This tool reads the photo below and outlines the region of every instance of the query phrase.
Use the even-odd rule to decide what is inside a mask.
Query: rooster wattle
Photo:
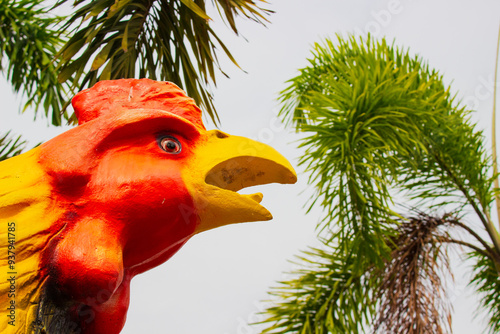
[[[231,136],[217,130],[207,131],[202,122],[200,109],[174,84],[143,79],[124,79],[101,82],[75,96],[72,103],[79,122],[78,126],[25,153],[0,163],[0,187],[1,257],[4,278],[0,283],[0,333],[119,333],[124,325],[129,302],[130,281],[133,277],[166,261],[194,235],[200,232],[233,223],[268,220],[273,217],[260,203],[263,194],[242,195],[237,193],[241,188],[275,182],[284,184],[296,182],[296,174],[287,160],[269,146],[241,137]]]

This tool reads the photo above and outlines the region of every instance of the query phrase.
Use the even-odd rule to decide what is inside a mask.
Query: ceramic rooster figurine
[[[0,286],[0,333],[77,333],[110,334],[119,333],[124,325],[129,302],[130,281],[135,276],[165,262],[196,233],[233,223],[268,220],[273,217],[260,203],[263,194],[242,195],[237,193],[241,188],[275,182],[285,184],[296,183],[296,174],[288,161],[271,147],[246,138],[232,136],[217,130],[207,131],[202,122],[200,110],[184,92],[172,83],[148,80],[125,79],[101,82],[75,96],[72,101],[79,125],[30,151],[0,163],[0,255],[3,271]]]

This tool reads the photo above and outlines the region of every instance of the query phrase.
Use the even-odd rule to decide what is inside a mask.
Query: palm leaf
[[[364,326],[374,318],[375,308],[377,301],[374,297],[377,277],[372,275],[373,265],[361,270],[355,266],[357,254],[353,253],[349,256],[332,246],[332,242],[325,242],[322,249],[316,248],[304,253],[296,263],[304,268],[291,274],[296,278],[281,283],[279,287],[273,289],[271,293],[275,305],[266,310],[267,319],[263,323],[270,325],[261,333],[286,334],[300,334],[304,333],[313,334],[344,333],[363,333]]]
[[[421,213],[401,221],[397,228],[398,234],[393,240],[395,247],[391,255],[391,260],[387,262],[383,269],[373,274],[380,277],[380,283],[377,288],[378,312],[374,332],[392,334],[451,333],[451,311],[450,306],[447,302],[443,278],[451,278],[446,242],[454,242],[450,235],[450,228],[457,221],[450,214],[442,217],[434,217]]]
[[[289,334],[369,333],[404,334],[431,333],[451,333],[450,305],[446,301],[442,277],[449,275],[449,261],[446,244],[451,243],[463,243],[450,237],[450,229],[460,224],[453,216],[448,214],[441,217],[434,217],[420,213],[404,219],[395,217],[396,223],[391,227],[397,232],[386,242],[392,246],[391,256],[380,268],[358,259],[359,253],[341,251],[338,246],[341,238],[347,238],[347,245],[352,248],[360,240],[338,233],[325,240],[322,248],[316,248],[304,253],[297,263],[302,269],[293,273],[294,279],[284,282],[272,290],[275,305],[266,310],[267,319],[263,322],[269,326],[262,333]],[[364,263],[365,267],[359,269],[359,263]]]
[[[276,307],[269,309],[270,333],[284,333],[289,329],[294,333],[355,333],[361,330],[357,327],[325,327],[329,323],[348,323],[353,320],[374,321],[375,331],[392,333],[445,332],[450,329],[449,314],[441,283],[445,276],[448,261],[445,244],[456,244],[468,247],[493,263],[496,268],[500,268],[500,240],[489,215],[496,191],[490,171],[492,162],[484,146],[484,136],[470,121],[470,111],[461,106],[443,83],[442,76],[417,57],[382,40],[376,41],[369,36],[365,39],[339,37],[335,43],[327,39],[322,45],[316,44],[309,62],[281,93],[281,117],[298,131],[307,133],[299,145],[306,150],[300,161],[310,174],[309,183],[316,187],[317,193],[310,199],[310,206],[321,204],[326,215],[320,225],[330,252],[315,252],[318,259],[331,259],[314,268],[305,269],[297,280],[286,282]],[[394,210],[409,202],[419,206],[419,213],[451,210],[456,218],[449,216],[438,218],[421,214],[415,218],[405,219]],[[493,278],[498,279],[498,269],[494,273],[487,270],[484,260],[478,266],[480,272],[490,275],[477,284],[491,292],[484,301],[492,300],[494,289]],[[357,305],[338,304],[342,299],[361,289],[373,298],[368,304],[356,299]],[[484,231],[477,233],[461,219],[471,208],[483,224]],[[340,284],[342,291],[326,304],[309,304],[318,296],[331,296],[335,284]],[[474,239],[473,243],[451,237],[450,229],[457,226]],[[334,284],[324,274],[333,265],[337,266],[336,272],[347,274],[349,278],[342,280],[338,275]],[[318,316],[332,304],[336,315],[328,318]],[[493,242],[493,247],[479,235],[485,231]],[[492,323],[498,320],[492,303],[487,304],[492,310]],[[307,279],[304,289],[300,287],[305,277],[311,278],[314,288]],[[379,310],[377,317],[372,310]]]
[[[62,31],[57,25],[62,18],[50,16],[47,10],[42,7],[43,0],[9,0],[1,2],[0,7],[0,52],[0,60],[5,57],[9,60],[6,68],[1,68],[6,74],[15,91],[25,94],[27,101],[23,109],[33,106],[36,112],[39,108],[43,108],[45,116],[49,117],[54,125],[60,125],[63,118],[68,117],[63,111],[67,102],[68,85],[57,82],[58,74],[54,60],[54,56],[63,42]]]
[[[73,35],[59,53],[61,60],[59,82],[70,82],[74,88],[79,89],[92,85],[100,80],[139,77],[171,81],[183,88],[208,114],[214,122],[218,122],[210,91],[210,84],[216,81],[216,70],[219,66],[217,55],[218,47],[236,64],[236,62],[227,48],[212,29],[209,18],[206,13],[204,0],[160,0],[154,1],[108,0],[75,1],[76,10],[66,23],[65,29],[72,29]],[[230,24],[233,30],[237,32],[234,22],[237,14],[265,23],[265,16],[271,12],[258,6],[262,1],[239,0],[241,1],[217,1],[216,4]],[[58,5],[68,1],[60,0]]]
[[[469,123],[469,111],[457,104],[437,72],[430,69],[419,57],[411,57],[408,52],[389,45],[384,39],[378,42],[371,39],[357,41],[354,37],[345,40],[339,37],[336,45],[328,40],[322,45],[316,44],[310,66],[300,70],[300,75],[289,81],[289,86],[280,95],[283,106],[281,114],[286,121],[294,123],[297,130],[310,134],[300,144],[306,151],[300,162],[311,173],[310,182],[315,184],[318,193],[312,200],[326,208],[324,228],[330,223],[340,224],[340,229],[352,230],[363,238],[358,250],[372,263],[382,263],[388,255],[388,247],[383,241],[388,229],[383,225],[396,215],[391,209],[396,204],[404,204],[405,200],[411,199],[428,208],[454,203],[453,212],[470,205],[477,214],[500,252],[500,240],[492,228],[489,213],[492,200],[492,178],[487,174],[491,163],[483,144],[483,135]]]
[[[25,147],[26,142],[21,139],[21,135],[13,138],[10,134],[10,131],[9,131],[0,138],[0,161],[13,157],[21,153]]]
[[[476,251],[469,254],[470,257],[475,261],[473,278],[471,284],[475,286],[481,297],[482,308],[486,311],[489,317],[489,331],[491,334],[500,332],[500,281],[498,264],[489,257],[482,253]]]

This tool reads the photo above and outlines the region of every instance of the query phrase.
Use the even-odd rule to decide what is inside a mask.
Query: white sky
[[[500,4],[497,0],[456,1],[332,0],[275,0],[268,6],[276,12],[270,18],[271,23],[265,28],[252,22],[239,20],[242,35],[249,41],[233,36],[212,11],[216,29],[246,73],[242,72],[224,60],[223,67],[232,79],[220,77],[215,94],[215,102],[221,118],[223,131],[264,141],[277,149],[295,164],[301,153],[293,142],[299,137],[280,126],[275,117],[277,93],[285,87],[284,82],[297,74],[297,69],[306,66],[312,43],[340,34],[370,32],[377,37],[396,38],[396,45],[409,47],[412,54],[419,54],[443,74],[447,83],[452,83],[453,91],[479,111],[473,117],[489,135],[492,101],[492,85],[496,42],[500,15]],[[261,319],[254,313],[262,311],[269,287],[286,278],[285,272],[294,268],[289,262],[300,251],[316,243],[315,225],[321,217],[319,209],[306,215],[303,207],[312,192],[307,186],[307,177],[299,170],[299,182],[295,185],[269,185],[257,188],[265,194],[263,203],[274,215],[274,221],[230,226],[207,232],[192,239],[167,263],[134,279],[131,288],[131,304],[123,333],[222,334],[257,334],[258,328],[246,324]],[[2,100],[5,107],[0,126],[0,134],[8,129],[22,134],[33,143],[49,139],[64,129],[46,127],[46,120],[32,121],[32,113],[18,115],[20,98],[14,98],[9,86],[2,81]],[[483,333],[482,319],[472,319],[477,305],[469,290],[464,287],[464,265],[456,273],[456,284],[451,290],[455,312],[453,321],[455,334]]]

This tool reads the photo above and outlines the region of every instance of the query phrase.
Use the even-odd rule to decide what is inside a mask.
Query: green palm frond
[[[58,73],[54,61],[54,57],[58,49],[63,43],[62,30],[56,26],[62,18],[50,16],[48,10],[42,7],[43,0],[8,0],[0,2],[0,61],[7,57],[8,65],[2,69],[16,92],[24,93],[27,99],[24,109],[30,106],[34,106],[35,112],[41,106],[53,124],[60,125],[62,121],[67,115],[63,112],[67,99],[68,85],[63,84],[58,81]]]
[[[281,283],[279,287],[272,290],[271,295],[275,296],[276,305],[266,310],[267,319],[263,322],[270,326],[261,333],[286,334],[296,334],[363,333],[363,327],[373,319],[376,303],[374,287],[378,285],[374,280],[379,279],[372,275],[373,266],[361,269],[355,266],[357,253],[349,256],[332,246],[332,242],[325,242],[322,249],[312,249],[299,258],[298,265],[306,268],[293,273],[296,278]]]
[[[7,133],[0,137],[0,161],[8,159],[21,153],[25,147],[26,142],[19,136],[12,138],[9,130]]]
[[[346,41],[339,37],[336,45],[327,40],[324,45],[316,44],[310,66],[300,70],[300,75],[289,81],[289,86],[281,94],[280,99],[283,104],[281,114],[283,118],[295,124],[297,130],[310,134],[301,144],[306,150],[300,162],[311,174],[310,183],[315,184],[318,194],[313,200],[327,209],[324,227],[330,223],[340,224],[339,229],[353,231],[362,237],[358,250],[374,263],[382,263],[388,254],[388,246],[381,241],[389,230],[383,225],[396,215],[391,208],[396,204],[404,204],[401,200],[413,199],[428,207],[456,202],[453,211],[466,205],[472,206],[488,230],[490,223],[488,215],[492,200],[492,180],[488,173],[490,162],[483,146],[483,135],[468,122],[469,111],[457,106],[439,74],[430,68],[417,57],[411,57],[409,53],[388,44],[383,40],[376,42],[370,38],[358,41],[352,37]],[[406,198],[401,196],[393,197],[395,193],[406,194]]]
[[[329,40],[315,46],[308,66],[301,69],[299,75],[290,80],[280,96],[282,119],[306,135],[299,145],[306,150],[300,161],[310,174],[309,183],[316,187],[317,193],[310,199],[310,207],[321,205],[326,215],[320,225],[329,251],[314,251],[322,266],[302,270],[297,280],[286,282],[277,293],[279,300],[277,306],[268,310],[271,333],[355,333],[361,330],[357,327],[334,327],[327,324],[347,324],[354,319],[373,323],[375,332],[393,333],[448,332],[451,326],[442,280],[447,275],[448,259],[445,245],[456,244],[470,248],[500,269],[500,238],[489,215],[496,191],[490,171],[492,162],[484,146],[484,136],[470,121],[470,111],[460,105],[444,84],[442,76],[419,58],[382,40],[376,41],[369,36],[365,39],[338,37],[336,43]],[[468,209],[476,214],[492,242],[493,246],[462,220]],[[361,290],[373,299],[369,302],[359,299],[356,305],[338,304],[341,299]],[[489,291],[490,301],[496,288],[493,283],[499,271],[495,271],[477,285]],[[407,207],[409,203],[419,208],[417,217],[407,218],[395,208]],[[454,238],[450,233],[452,227],[458,227],[471,238],[465,240]],[[335,272],[349,275],[346,280],[334,275],[333,281],[324,273],[332,271],[332,266],[336,266]],[[454,216],[430,217],[428,212],[453,212]],[[331,307],[335,309],[330,318],[322,317],[322,311]],[[489,272],[482,261],[478,263],[479,271]],[[493,324],[496,320],[495,307],[490,303]],[[342,293],[333,292],[333,286],[341,286]],[[325,304],[325,295],[333,298]]]
[[[299,258],[298,265],[303,268],[294,273],[295,279],[281,283],[279,287],[272,290],[271,295],[275,296],[275,305],[266,310],[267,319],[263,322],[269,325],[262,333],[285,334],[375,333],[394,334],[445,333],[451,330],[450,308],[446,300],[442,277],[449,273],[448,244],[464,244],[449,235],[450,227],[456,227],[457,222],[453,216],[434,217],[419,213],[405,219],[393,219],[398,222],[391,227],[396,231],[394,235],[388,243],[393,246],[390,259],[384,262],[383,267],[377,267],[357,258],[361,254],[352,252],[347,257],[345,252],[339,251],[338,245],[340,234],[334,235],[332,240],[323,240],[324,244],[322,249],[312,249]],[[355,244],[357,240],[348,240],[347,245]],[[358,263],[364,263],[366,267],[360,268]]]
[[[487,313],[489,317],[489,333],[500,333],[500,281],[498,264],[489,257],[480,252],[473,252],[468,255],[476,262],[474,266],[474,275],[471,284],[476,287],[477,290],[480,294],[482,307]]]
[[[76,10],[66,23],[65,29],[72,29],[73,34],[60,53],[61,63],[60,82],[71,82],[75,88],[80,89],[92,85],[99,80],[140,77],[174,82],[207,111],[214,123],[219,122],[209,90],[210,82],[215,83],[216,71],[219,66],[217,49],[219,48],[236,65],[235,60],[228,49],[210,26],[210,19],[206,13],[204,0],[159,0],[155,1],[133,0],[80,0],[75,2]],[[266,22],[265,16],[271,12],[259,6],[266,1],[239,0],[230,2],[220,0],[215,3],[220,12],[228,21],[232,29],[236,32],[235,17],[241,15],[259,22]],[[59,0],[58,5],[69,1]]]

